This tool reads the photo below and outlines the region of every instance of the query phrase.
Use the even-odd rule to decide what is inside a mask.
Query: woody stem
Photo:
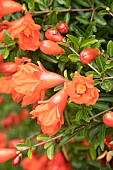
[[[60,13],[65,12],[79,12],[90,11],[94,10],[91,8],[87,8],[85,9],[67,9],[57,10],[57,12],[62,12]],[[41,11],[32,11],[34,12],[29,11],[30,14],[44,14],[52,12],[52,10],[45,10]]]
[[[113,107],[110,108],[105,110],[91,117],[90,120],[92,120],[97,117],[113,109]]]
[[[91,64],[88,64],[88,66],[94,70],[94,71],[100,75],[101,75],[99,71],[94,68]]]

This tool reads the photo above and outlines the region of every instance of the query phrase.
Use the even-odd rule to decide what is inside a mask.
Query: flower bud
[[[96,57],[100,55],[100,51],[97,49],[92,48],[89,48],[82,50],[80,54],[80,59],[82,63],[87,64],[92,62]]]

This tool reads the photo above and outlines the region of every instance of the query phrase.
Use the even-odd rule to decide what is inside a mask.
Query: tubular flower
[[[0,148],[0,164],[9,160],[15,157],[17,154],[16,155],[17,150],[16,149],[4,148]]]
[[[4,24],[10,25],[9,26],[8,30],[11,34],[11,38],[13,41],[16,37],[17,38],[20,40],[17,42],[20,48],[24,50],[29,50],[34,51],[38,49],[39,47],[40,41],[38,41],[42,39],[41,35],[39,31],[41,28],[41,26],[37,24],[36,25],[33,19],[32,20],[32,15],[27,13],[26,15],[14,21],[10,22],[4,21]]]
[[[12,0],[0,0],[0,18],[6,15],[11,14],[15,12],[18,12],[23,11],[22,6],[21,4]]]
[[[41,63],[42,62],[38,62],[39,66],[36,65],[32,63],[28,63],[24,65],[20,65],[19,67],[19,71],[12,76],[13,84],[13,89],[17,92],[24,95],[23,99],[22,106],[25,106],[36,102],[44,99],[44,97],[46,90],[53,87],[63,83],[64,81],[65,83],[65,78],[60,75],[57,74],[46,70]]]
[[[94,105],[98,99],[99,95],[99,90],[95,87],[94,86],[94,82],[93,77],[92,75],[86,76],[88,77],[82,76],[77,72],[76,72],[74,76],[74,77],[73,81],[67,81],[65,84],[66,91],[67,93],[70,97],[71,102],[74,102],[78,104],[86,104],[87,106],[92,105]]]
[[[6,147],[7,143],[7,138],[6,134],[0,131],[0,148],[2,148]]]
[[[51,136],[55,134],[59,131],[61,127],[64,122],[63,116],[63,112],[65,108],[67,101],[68,96],[65,91],[66,90],[62,89],[48,100],[44,101],[41,101],[37,102],[41,105],[39,105],[31,112],[29,113],[31,114],[33,119],[36,118],[37,118],[37,123],[41,125],[42,131],[45,134],[51,135]]]
[[[8,94],[12,94],[12,97],[15,102],[18,102],[22,100],[23,98],[23,94],[21,94],[15,91],[12,87],[12,75],[8,76],[5,76],[0,78],[0,93]],[[23,57],[20,59],[15,57],[15,62],[17,66],[17,71],[18,69],[20,64],[24,64],[24,61],[26,63],[31,62],[31,59],[27,58],[28,57]]]

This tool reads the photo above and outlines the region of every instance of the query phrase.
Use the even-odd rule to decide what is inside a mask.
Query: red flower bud
[[[57,24],[58,31],[63,34],[66,34],[67,33],[69,29],[68,24],[64,22],[61,22]]]
[[[96,57],[100,55],[100,51],[97,49],[92,48],[89,48],[82,50],[80,54],[80,59],[82,63],[87,64],[92,62]]]
[[[50,40],[43,40],[40,44],[40,50],[45,54],[51,55],[55,55],[63,53],[64,49],[54,42]]]
[[[64,42],[63,38],[59,32],[55,29],[53,28],[48,29],[45,33],[45,37],[49,40],[56,42]]]
[[[17,150],[15,149],[4,148],[0,148],[0,164],[7,161],[16,156],[16,154]]]
[[[21,160],[21,155],[17,155],[12,162],[13,167],[14,166],[18,166]]]
[[[7,62],[2,64],[0,69],[3,74],[14,74],[17,70],[17,64],[13,62]]]
[[[13,14],[11,13],[22,11],[23,9],[22,10],[22,5],[19,3],[12,0],[0,0],[0,18],[8,14]]]
[[[109,112],[105,114],[104,113],[103,120],[104,124],[105,124],[110,127],[113,127],[113,112],[109,111],[111,112]]]

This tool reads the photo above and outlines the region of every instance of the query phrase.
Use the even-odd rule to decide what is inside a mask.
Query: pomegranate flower
[[[18,12],[23,11],[22,6],[21,4],[12,0],[0,0],[0,18],[1,18],[6,15],[11,14],[15,12]]]
[[[33,19],[32,20],[32,15],[27,13],[26,15],[21,18],[18,19],[9,23],[10,26],[8,30],[11,34],[11,38],[14,40],[16,38],[17,38],[20,40],[17,42],[20,48],[24,50],[28,50],[35,51],[39,48],[40,41],[38,41],[42,39],[42,37],[39,31],[41,28],[41,26],[37,24],[36,25]]]
[[[36,102],[40,100],[43,100],[44,98],[45,93],[47,89],[53,88],[53,87],[58,85],[61,84],[66,81],[65,78],[60,75],[57,74],[46,70],[41,63],[42,62],[38,62],[39,66],[36,65],[32,63],[28,63],[24,65],[20,65],[19,67],[19,71],[12,76],[13,85],[13,89],[17,92],[24,95],[23,99],[22,106],[25,106]]]
[[[45,134],[51,135],[51,136],[55,134],[59,131],[61,127],[64,122],[63,116],[63,112],[65,108],[67,101],[68,96],[65,91],[65,89],[62,89],[48,100],[45,101],[41,101],[37,102],[41,105],[39,105],[34,109],[36,110],[31,111],[30,114],[31,114],[33,119],[36,118],[37,118],[37,123],[41,125],[42,131]]]
[[[18,151],[15,149],[11,149],[13,148],[9,149],[11,148],[0,148],[0,164],[9,160],[13,158],[18,154],[16,152]]]
[[[87,106],[92,105],[94,105],[98,99],[99,95],[99,91],[95,86],[94,88],[94,84],[93,75],[90,75],[86,77],[85,76],[81,76],[77,71],[74,76],[74,79],[71,81],[67,81],[65,84],[66,91],[69,96],[70,96],[70,100],[73,102],[77,103],[78,104],[86,104]]]

